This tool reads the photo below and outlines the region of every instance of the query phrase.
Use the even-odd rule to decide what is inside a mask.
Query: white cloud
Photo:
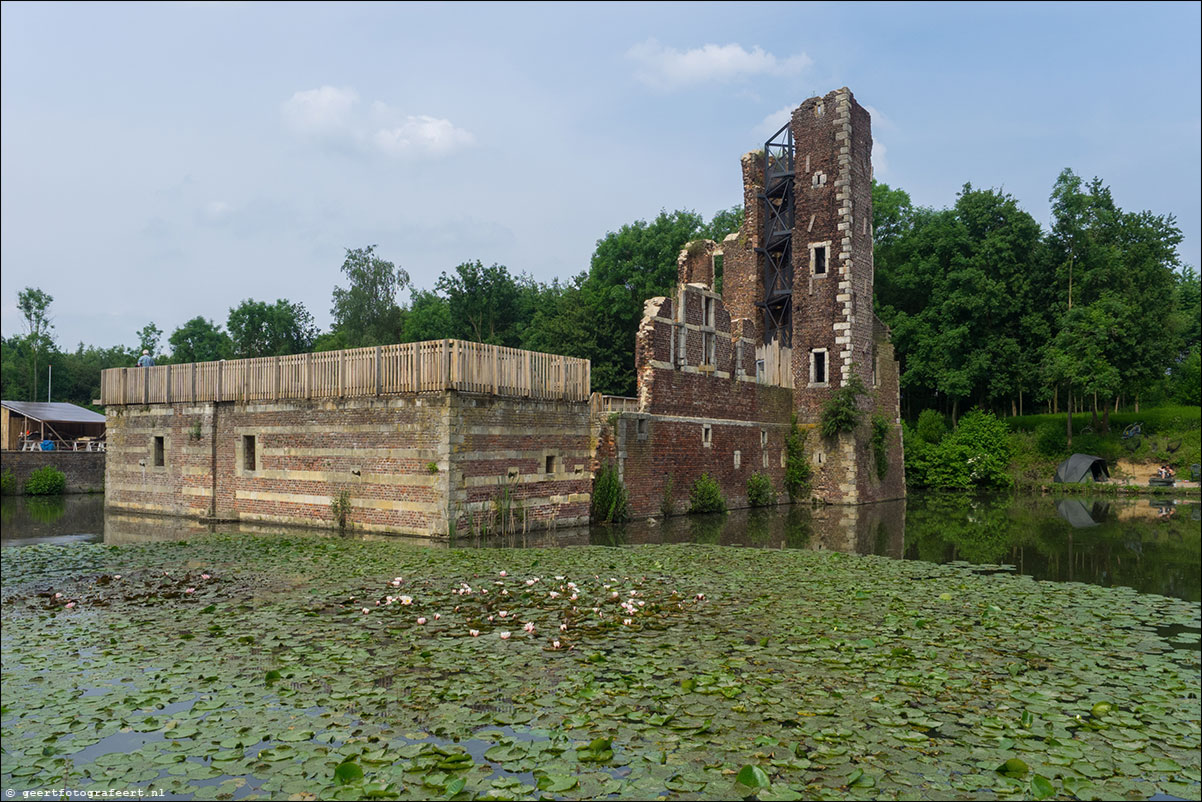
[[[887,151],[886,146],[879,140],[874,138],[871,157],[874,175],[888,172]]]
[[[872,126],[874,130],[887,129],[892,129],[895,127],[892,120],[886,116],[876,108],[867,104],[863,104],[863,108],[868,112],[871,118]]]
[[[808,56],[801,53],[782,59],[755,45],[750,51],[737,44],[707,44],[684,52],[661,44],[656,39],[651,38],[628,49],[626,56],[638,64],[636,76],[646,84],[659,89],[674,89],[696,84],[731,81],[759,74],[782,75],[797,75],[813,62]]]
[[[324,86],[318,89],[297,92],[281,106],[287,127],[300,134],[317,137],[336,144],[395,157],[414,155],[441,155],[474,144],[475,138],[469,131],[455,126],[450,120],[426,115],[406,115],[380,101],[373,102],[366,114],[359,113],[356,105],[360,97],[354,89]]]
[[[317,89],[296,92],[290,99],[282,104],[282,112],[286,123],[296,132],[322,136],[335,135],[346,130],[351,121],[351,116],[354,106],[358,100],[358,95],[353,89],[324,86]]]
[[[786,106],[768,115],[755,127],[754,131],[766,137],[775,133],[791,119],[792,113],[800,103]]]
[[[212,224],[220,224],[226,221],[233,212],[233,208],[228,202],[220,200],[213,200],[203,205],[199,212],[200,220],[205,223]]]
[[[391,155],[404,155],[416,152],[422,152],[432,154],[443,154],[459,148],[471,145],[474,141],[473,135],[468,131],[455,127],[449,120],[431,117],[426,115],[408,116],[403,124],[389,128],[382,128],[373,133],[372,140],[375,147],[382,152]]]

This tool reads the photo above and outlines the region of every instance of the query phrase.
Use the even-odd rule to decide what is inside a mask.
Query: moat
[[[799,506],[735,511],[726,515],[682,516],[610,526],[580,527],[485,538],[466,535],[447,542],[398,537],[386,539],[432,548],[533,548],[559,546],[610,546],[690,543],[758,548],[782,548],[837,551],[935,563],[964,562],[975,565],[1006,565],[1035,579],[1121,586],[1196,602],[1202,599],[1202,539],[1198,536],[1202,507],[1197,499],[1000,496],[984,497],[916,493],[908,501],[888,502],[860,508]],[[102,495],[79,495],[50,499],[3,498],[3,546],[37,543],[136,543],[184,539],[203,535],[214,529],[189,519],[106,512]],[[222,525],[219,532],[292,533],[313,537],[332,536],[319,530],[293,530],[273,525]]]

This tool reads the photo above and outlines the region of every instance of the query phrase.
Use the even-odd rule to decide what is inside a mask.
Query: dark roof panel
[[[22,402],[3,400],[0,404],[30,419],[51,423],[56,422],[84,423],[93,424],[106,422],[106,417],[102,415],[73,404],[62,402]]]

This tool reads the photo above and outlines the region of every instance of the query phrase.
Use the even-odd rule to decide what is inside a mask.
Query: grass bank
[[[1138,413],[1117,413],[1111,415],[1108,433],[1093,425],[1092,414],[1074,415],[1074,435],[1071,451],[1067,445],[1065,415],[1030,415],[1004,419],[1012,433],[1010,440],[1012,451],[1010,472],[1017,487],[1041,486],[1050,484],[1057,465],[1072,453],[1094,454],[1106,459],[1115,478],[1140,485],[1142,491],[1155,493],[1157,489],[1147,487],[1147,478],[1160,464],[1169,464],[1176,470],[1179,479],[1188,479],[1191,465],[1202,463],[1202,407],[1158,407]],[[1123,437],[1125,429],[1139,423],[1143,434],[1136,437]]]
[[[1037,582],[996,570],[817,552],[684,546],[503,551],[428,550],[392,543],[238,535],[131,546],[71,545],[4,549],[2,563],[4,787],[145,788],[205,798],[742,798],[758,786],[760,799],[1010,797],[1147,798],[1159,793],[1195,799],[1200,791],[1198,604],[1116,588]]]

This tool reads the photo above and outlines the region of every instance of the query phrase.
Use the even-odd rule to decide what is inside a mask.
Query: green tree
[[[874,208],[874,224],[881,237],[876,264],[878,313],[893,328],[895,346],[902,365],[901,383],[908,396],[918,395],[920,404],[931,400],[925,397],[931,390],[949,400],[954,420],[965,399],[993,407],[1018,400],[1033,387],[1048,330],[1048,317],[1039,301],[1050,278],[1049,262],[1038,223],[1010,196],[996,190],[978,190],[966,184],[951,210],[911,209],[906,193],[877,184],[873,191],[881,200],[880,216]]]
[[[158,352],[158,346],[163,333],[153,322],[149,322],[141,329],[136,333],[139,341],[137,348],[138,353],[144,350],[150,352],[148,353],[155,356]]]
[[[179,363],[212,361],[229,358],[231,350],[231,344],[229,336],[219,326],[201,316],[197,316],[176,329],[168,339],[173,350],[171,362]]]
[[[1090,400],[1096,421],[1099,408],[1103,414],[1101,428],[1108,428],[1107,412],[1112,398],[1121,392],[1135,397],[1161,383],[1174,358],[1180,355],[1181,334],[1189,327],[1178,309],[1178,245],[1183,237],[1172,215],[1162,216],[1146,211],[1126,214],[1118,207],[1109,189],[1097,177],[1087,182],[1066,168],[1059,176],[1051,193],[1053,224],[1049,241],[1057,271],[1057,290],[1063,301],[1055,339],[1056,351],[1046,362],[1048,380],[1064,384],[1069,395],[1066,430],[1071,447],[1071,394],[1074,390]],[[1089,326],[1099,327],[1090,335]]]
[[[669,294],[676,283],[678,255],[682,247],[702,233],[704,221],[697,213],[687,211],[663,212],[650,223],[641,220],[624,226],[599,240],[591,262],[589,273],[582,286],[581,299],[589,313],[589,338],[593,340],[592,379],[594,388],[607,393],[631,395],[636,391],[633,358],[635,337],[642,314],[644,300],[650,297]]]
[[[318,331],[311,315],[302,303],[279,299],[273,304],[247,299],[236,307],[230,309],[227,325],[234,357],[247,358],[304,353],[312,350]]]
[[[401,339],[402,313],[397,301],[398,294],[409,285],[409,275],[402,269],[374,254],[375,244],[365,248],[348,249],[341,269],[349,284],[348,288],[334,287],[331,312],[334,319],[334,329],[342,338],[345,347],[358,347],[393,343]]]
[[[416,342],[454,337],[450,309],[447,299],[433,291],[413,289],[410,304],[404,313],[402,342]]]
[[[511,346],[518,345],[517,325],[520,311],[518,307],[519,293],[518,284],[505,266],[494,264],[486,268],[479,260],[458,265],[451,274],[443,272],[435,284],[437,289],[447,300],[448,310],[454,337],[477,342]]]
[[[873,217],[873,230],[874,244],[878,251],[886,250],[912,230],[915,210],[909,195],[903,189],[893,189],[889,185],[873,180],[872,185]]]
[[[29,400],[36,400],[38,380],[38,361],[54,344],[50,333],[53,329],[53,323],[49,313],[49,307],[53,300],[52,296],[37,288],[28,287],[18,293],[18,307],[23,317],[26,330],[26,342],[28,347],[30,376],[29,389]]]

